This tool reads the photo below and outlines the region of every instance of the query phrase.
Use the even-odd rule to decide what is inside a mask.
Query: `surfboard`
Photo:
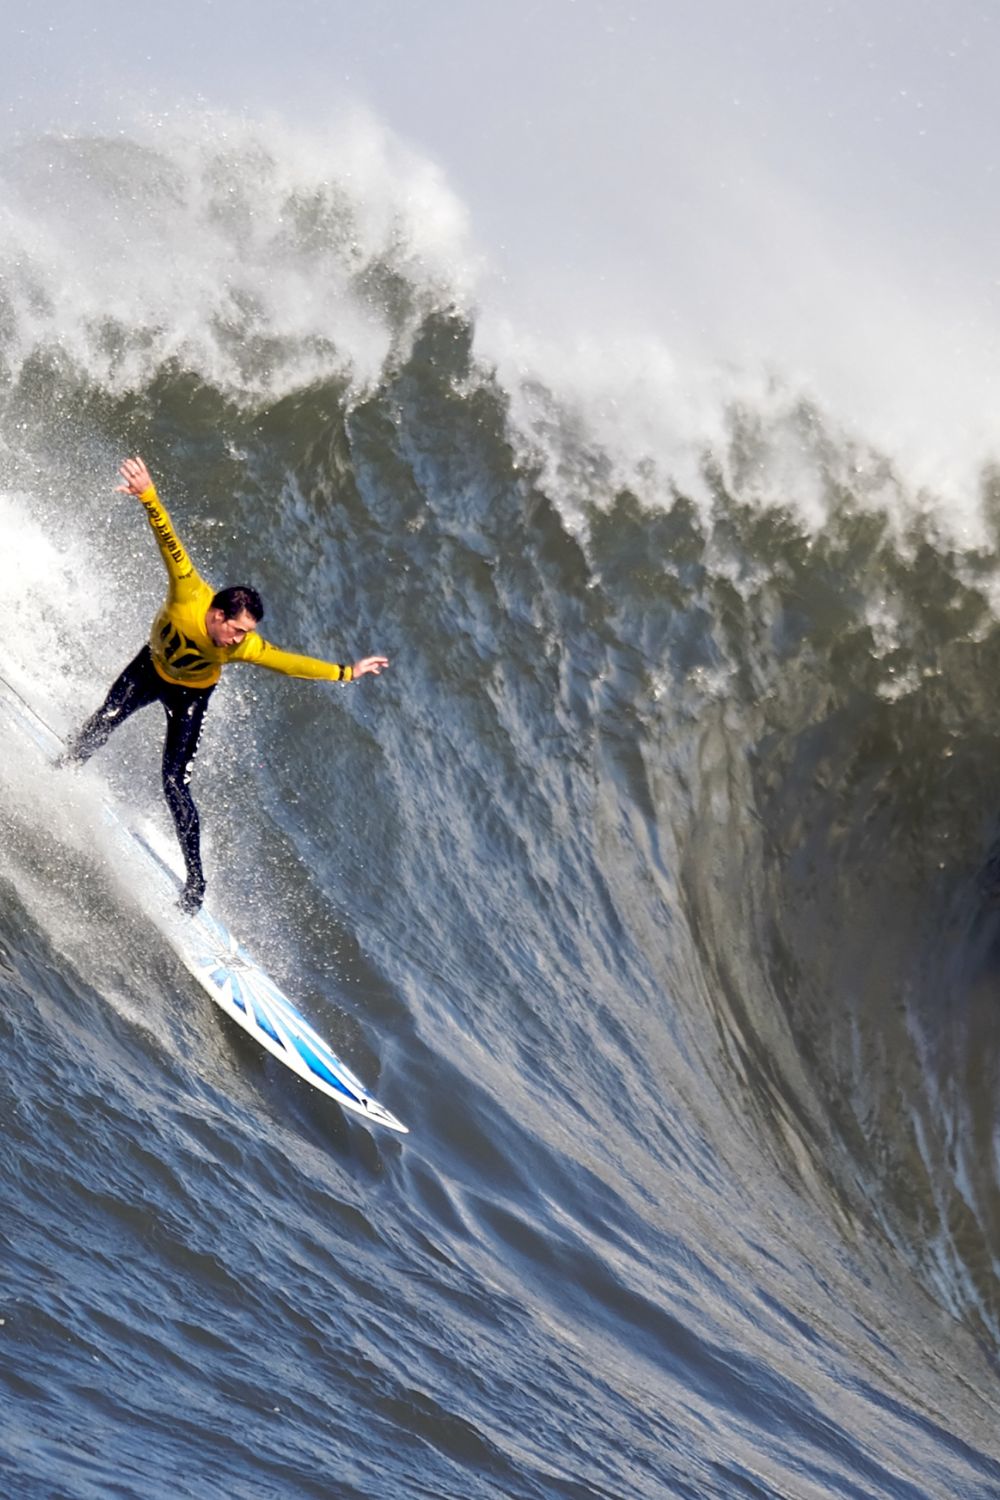
[[[406,1135],[409,1128],[377,1101],[220,919],[205,906],[191,918],[174,909],[182,882],[147,836],[107,799],[101,807],[106,822],[145,866],[149,879],[162,894],[167,917],[161,931],[188,971],[220,1009],[292,1073],[368,1123]],[[0,707],[26,738],[34,742],[49,762],[54,764],[64,747],[56,734],[7,681],[0,677]]]

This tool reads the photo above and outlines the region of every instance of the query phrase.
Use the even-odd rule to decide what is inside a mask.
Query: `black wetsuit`
[[[195,688],[165,681],[154,668],[149,644],[144,645],[114,683],[101,707],[86,721],[68,746],[66,760],[81,763],[104,745],[112,731],[138,710],[160,700],[166,713],[167,724],[162,763],[162,785],[184,856],[187,873],[184,904],[196,907],[204,896],[205,882],[200,855],[200,828],[198,812],[189,790],[192,763],[197,750],[204,715],[214,686]]]

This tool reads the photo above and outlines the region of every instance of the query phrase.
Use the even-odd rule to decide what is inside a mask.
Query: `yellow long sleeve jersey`
[[[218,647],[207,633],[205,619],[216,590],[202,579],[176,535],[169,517],[152,485],[139,497],[146,512],[168,572],[169,584],[167,597],[153,623],[149,642],[154,668],[165,681],[195,688],[210,688],[219,681],[222,667],[230,662],[248,662],[294,677],[334,681],[351,681],[353,667],[286,652],[271,644],[251,630],[237,646]]]

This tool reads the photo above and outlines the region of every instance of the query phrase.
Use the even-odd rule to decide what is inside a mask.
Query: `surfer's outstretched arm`
[[[367,674],[379,675],[389,665],[387,657],[380,655],[367,656],[353,663],[337,663],[282,650],[253,632],[248,635],[232,656],[233,661],[247,661],[285,675],[305,679],[349,682]]]
[[[131,494],[140,500],[144,507],[173,586],[199,577],[183,545],[175,534],[169,515],[161,503],[147,466],[139,456],[124,459],[120,467],[120,474],[125,482],[118,487],[118,492]]]

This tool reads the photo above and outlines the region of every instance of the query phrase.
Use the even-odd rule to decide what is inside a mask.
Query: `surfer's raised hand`
[[[120,467],[120,473],[125,483],[117,487],[117,492],[130,493],[138,498],[154,484],[148,469],[144,462],[139,456],[124,459]]]
[[[375,655],[360,659],[352,667],[352,680],[367,674],[379,675],[389,664],[388,659],[384,656]]]

